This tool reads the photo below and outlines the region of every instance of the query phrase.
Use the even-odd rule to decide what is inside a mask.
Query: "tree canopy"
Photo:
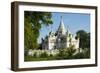
[[[47,26],[53,23],[52,20],[52,14],[49,12],[41,12],[29,11],[25,11],[24,14],[24,41],[25,49],[32,49],[40,47],[39,46],[37,40],[39,36],[39,31],[42,27],[43,26]]]
[[[87,33],[87,32],[83,30],[79,30],[77,33],[77,37],[78,36],[80,40],[79,47],[84,49],[85,48],[90,48],[90,33]]]

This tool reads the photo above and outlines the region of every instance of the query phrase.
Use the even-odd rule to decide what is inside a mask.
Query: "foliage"
[[[36,51],[33,55],[34,59],[35,58],[37,57],[37,53]]]
[[[68,59],[73,58],[73,55],[76,51],[75,47],[73,46],[75,45],[71,45],[69,48],[61,49],[60,49],[58,54],[56,56],[57,59]]]
[[[47,57],[48,57],[48,56],[47,52],[44,52],[40,54],[40,57],[44,58]]]
[[[35,54],[33,56],[25,55],[25,59],[23,60],[28,61],[38,61],[51,60],[57,60],[70,59],[83,59],[90,58],[90,52],[89,48],[84,49],[83,52],[79,52],[75,54],[76,50],[75,51],[74,46],[71,46],[71,47],[63,49],[60,49],[58,54],[54,55],[53,54],[49,54],[46,52],[42,52],[42,53],[38,55],[37,53],[33,53]]]
[[[29,49],[38,48],[39,46],[37,40],[37,39],[39,36],[39,31],[43,25],[49,26],[47,25],[52,24],[52,19],[51,18],[52,16],[50,12],[37,12],[29,11],[25,11],[24,14],[24,40],[25,44],[24,42],[25,48],[25,49]]]
[[[67,50],[65,49],[60,49],[58,54],[56,55],[56,59],[59,59],[66,58],[67,54]]]
[[[76,40],[79,36],[80,41],[79,39],[80,44],[79,42],[79,47],[84,49],[85,48],[90,48],[90,33],[87,33],[87,32],[83,30],[79,30],[77,33],[77,35]]]
[[[80,52],[74,55],[75,60],[76,59],[79,59],[90,58],[90,52],[89,48],[87,49],[82,52]]]
[[[67,49],[68,54],[68,58],[72,57],[73,55],[76,51],[75,47],[76,46],[72,45]]]

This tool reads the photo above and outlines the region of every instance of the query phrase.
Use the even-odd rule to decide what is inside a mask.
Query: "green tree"
[[[87,33],[87,32],[83,30],[79,30],[77,33],[77,37],[75,38],[79,37],[79,43],[80,41],[79,46],[79,47],[84,49],[85,48],[90,48],[90,33]]]
[[[24,40],[25,44],[24,42],[25,48],[26,49],[31,49],[38,48],[39,45],[38,44],[37,40],[39,36],[39,32],[42,26],[45,26],[43,25],[47,26],[53,23],[51,17],[52,19],[52,16],[50,12],[37,12],[33,11],[35,12],[31,11],[25,11],[24,14]]]

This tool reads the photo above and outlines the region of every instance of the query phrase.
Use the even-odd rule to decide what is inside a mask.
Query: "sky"
[[[67,29],[68,26],[69,31],[73,34],[75,35],[77,31],[81,30],[85,30],[86,32],[90,32],[90,14],[78,13],[65,13],[57,12],[53,12],[52,14],[52,18],[53,24],[48,26],[43,26],[40,31],[40,35],[38,39],[38,43],[41,43],[41,38],[43,38],[47,35],[48,35],[50,31],[55,32],[56,32],[60,24],[61,19],[61,15],[62,16],[65,27]]]

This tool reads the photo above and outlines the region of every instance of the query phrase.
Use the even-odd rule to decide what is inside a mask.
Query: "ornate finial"
[[[62,16],[61,14],[61,18],[62,20]]]
[[[61,14],[61,22],[63,22],[63,18]]]
[[[63,18],[61,14],[61,22],[60,22],[62,26],[63,22]]]

